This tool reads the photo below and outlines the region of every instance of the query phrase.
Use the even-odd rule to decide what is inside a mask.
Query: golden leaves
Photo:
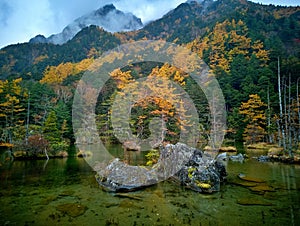
[[[21,86],[20,85],[21,81],[22,83],[22,78],[18,78],[9,82],[10,81],[0,81],[0,93],[1,97],[0,102],[0,117],[4,117],[11,118],[11,120],[14,120],[15,115],[25,110],[21,105],[20,102],[20,97],[22,94],[25,98],[26,94],[23,91]]]
[[[94,61],[92,58],[88,58],[81,61],[77,63],[72,63],[68,62],[66,63],[62,63],[57,66],[49,66],[45,69],[44,73],[44,77],[40,80],[41,83],[45,83],[54,85],[55,84],[61,84],[68,76],[77,74],[83,71],[86,71]]]
[[[253,54],[261,62],[261,66],[265,66],[269,58],[269,51],[265,50],[262,42],[258,40],[254,42],[248,35],[248,29],[245,23],[240,19],[237,23],[234,19],[230,21],[228,19],[221,23],[216,23],[215,27],[202,39],[196,39],[185,46],[190,49],[194,52],[196,52],[200,57],[204,57],[204,52],[209,52],[208,58],[210,68],[215,71],[218,69],[220,69],[228,73],[230,72],[230,64],[237,55],[241,55],[249,60]]]
[[[241,104],[239,111],[239,113],[245,116],[244,122],[248,123],[247,124],[244,133],[245,140],[249,143],[257,142],[262,140],[265,134],[265,129],[264,129],[266,122],[266,116],[264,110],[264,106],[265,108],[266,104],[262,102],[258,94],[251,94],[248,101]]]
[[[117,69],[116,69],[110,73],[110,76],[116,81],[117,87],[118,89],[122,89],[128,84],[133,81],[133,79],[130,73],[131,73],[130,71],[124,72],[122,72],[119,68]]]

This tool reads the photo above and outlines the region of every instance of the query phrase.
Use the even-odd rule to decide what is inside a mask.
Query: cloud
[[[120,9],[124,11],[131,12],[138,17],[141,18],[143,23],[149,22],[149,21],[160,18],[161,17],[165,14],[172,9],[173,9],[181,3],[185,2],[185,0],[171,0],[173,1],[167,0],[142,0],[144,1],[138,0],[128,0],[124,1],[117,1],[114,3],[118,9]]]
[[[0,7],[0,11],[2,16],[0,18],[1,27],[0,34],[0,46],[11,43],[23,42],[28,40],[28,37],[32,37],[34,35],[38,32],[42,34],[56,25],[50,21],[53,15],[51,11],[49,11],[49,5],[48,0],[32,0],[29,5],[27,1],[19,0],[2,0]]]

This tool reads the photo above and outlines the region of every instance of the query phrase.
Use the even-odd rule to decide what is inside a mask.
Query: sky
[[[47,37],[53,34],[60,33],[63,29],[67,25],[77,18],[110,3],[114,4],[116,8],[125,12],[131,12],[138,17],[141,18],[143,23],[160,18],[169,11],[177,6],[181,3],[186,2],[186,0],[70,0],[32,0],[28,1],[24,0],[0,0],[0,48],[12,44],[28,42],[30,38],[34,37],[39,34],[41,34]],[[265,4],[284,5],[300,5],[299,0],[253,0],[251,1]]]

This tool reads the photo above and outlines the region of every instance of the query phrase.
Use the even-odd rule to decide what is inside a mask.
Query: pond
[[[83,158],[68,158],[66,159],[34,160],[28,161],[15,161],[8,165],[0,165],[0,172],[1,181],[0,190],[0,225],[148,225],[300,225],[300,166],[269,162],[261,163],[253,159],[249,159],[243,163],[229,161],[227,166],[228,174],[228,181],[222,185],[220,192],[211,194],[200,194],[180,186],[172,181],[165,181],[145,189],[129,193],[112,193],[103,191],[95,181],[95,174]],[[239,173],[251,178],[256,178],[257,182],[243,181],[238,178]]]

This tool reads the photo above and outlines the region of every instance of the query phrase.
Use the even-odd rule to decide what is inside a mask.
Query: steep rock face
[[[140,19],[135,16],[131,13],[125,13],[121,11],[116,9],[114,5],[110,4],[103,7],[84,16],[80,17],[63,29],[62,33],[54,34],[44,40],[41,35],[36,36],[30,40],[30,43],[46,43],[61,44],[65,43],[71,39],[80,31],[84,28],[91,25],[95,25],[101,27],[105,30],[109,32],[113,32],[128,31],[136,30],[142,27],[143,25]]]

